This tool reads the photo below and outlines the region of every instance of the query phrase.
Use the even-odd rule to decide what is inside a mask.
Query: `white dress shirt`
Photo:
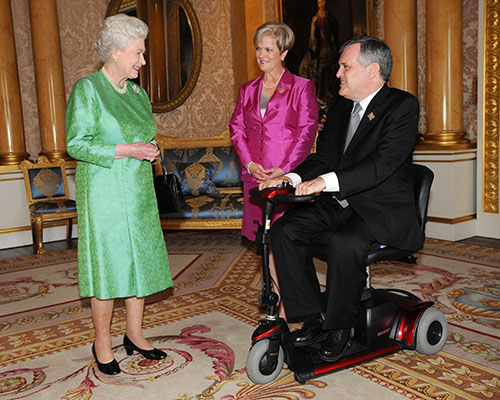
[[[322,191],[329,192],[339,192],[340,188],[338,178],[335,172],[332,171],[318,176],[325,180],[326,188]],[[371,101],[380,90],[384,86],[382,85],[381,87],[371,94],[359,102],[361,109],[359,112],[362,118],[368,106]],[[292,185],[295,187],[297,184],[302,182],[301,178],[298,174],[294,173],[289,173],[284,176],[289,177],[292,181]],[[356,103],[354,101],[353,106],[353,110]]]

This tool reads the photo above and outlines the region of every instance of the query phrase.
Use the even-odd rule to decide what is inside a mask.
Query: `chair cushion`
[[[190,163],[188,162],[175,162],[175,173],[178,175],[184,196],[188,196],[192,195],[195,196],[218,193],[216,186],[212,181],[212,177],[214,176],[215,170],[213,163],[197,162]]]
[[[34,200],[38,199],[65,196],[63,177],[61,167],[50,167],[48,168],[34,168],[28,170],[29,182],[31,188],[32,196]]]
[[[59,199],[61,200],[46,201],[42,201],[35,203],[30,206],[30,213],[37,215],[46,214],[65,213],[69,212],[76,211],[76,202],[73,200],[69,200]]]
[[[161,219],[169,220],[188,219],[233,219],[242,218],[243,212],[243,195],[236,193],[230,193],[228,194],[214,194],[209,196],[205,195],[186,197],[185,200],[186,204],[180,212],[161,214]]]
[[[232,146],[216,146],[214,147],[186,148],[176,149],[164,149],[164,157],[168,166],[176,162],[184,162],[188,163],[199,162],[212,164],[215,172],[211,180],[218,187],[242,187],[238,158]]]

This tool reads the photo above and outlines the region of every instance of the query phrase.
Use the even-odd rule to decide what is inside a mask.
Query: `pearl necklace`
[[[128,81],[126,80],[123,87],[118,86],[110,77],[104,67],[104,65],[100,70],[103,74],[111,84],[114,89],[119,93],[122,94],[126,93]]]
[[[284,67],[279,77],[276,82],[272,85],[268,86],[269,85],[264,84],[264,80],[262,83],[263,87],[269,89],[276,87],[280,81],[281,78],[285,71]]]

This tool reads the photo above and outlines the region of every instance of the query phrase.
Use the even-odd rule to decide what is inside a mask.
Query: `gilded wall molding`
[[[460,217],[454,218],[448,218],[438,217],[428,216],[427,218],[427,222],[432,222],[444,224],[451,224],[451,225],[460,223],[468,221],[472,221],[476,219],[478,215],[474,214],[471,214],[473,215],[468,215]]]
[[[499,213],[499,105],[500,93],[499,89],[500,81],[500,0],[485,0],[484,17],[485,24],[484,29],[484,84],[483,91],[484,95],[483,170],[483,212]]]
[[[378,5],[376,0],[366,0],[366,23],[367,35],[373,36],[377,36],[377,14],[376,9]],[[279,21],[283,21],[283,9],[282,0],[275,0],[275,7],[274,5],[276,17]]]

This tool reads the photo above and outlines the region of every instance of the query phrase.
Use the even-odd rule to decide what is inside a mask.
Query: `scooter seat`
[[[376,262],[383,261],[399,260],[410,256],[420,249],[412,250],[403,250],[384,245],[377,242],[372,244],[369,251],[364,260],[364,264],[368,266]],[[326,247],[332,233],[328,231],[322,231],[324,232],[319,232],[314,235],[309,245],[308,250],[311,255],[324,261],[326,261]]]

